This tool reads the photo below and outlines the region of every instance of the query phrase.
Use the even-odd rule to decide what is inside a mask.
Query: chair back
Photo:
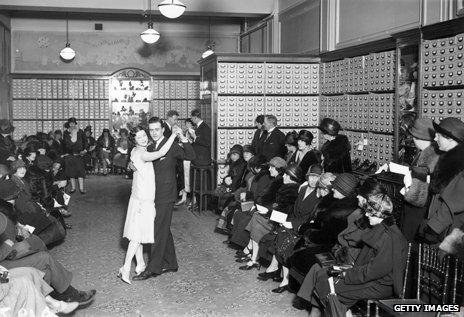
[[[417,279],[417,299],[430,304],[447,304],[447,298],[449,285],[450,265],[450,256],[448,255],[443,257],[439,255],[439,250],[429,245],[419,244]]]
[[[452,289],[451,298],[451,304],[459,304],[464,307],[464,261],[460,260],[459,258],[455,257],[453,263],[454,261],[454,268]]]
[[[407,282],[410,270],[411,256],[412,247],[412,243],[408,243],[408,248],[406,264],[405,271],[404,275],[403,286],[400,298],[403,299],[405,298],[407,286]]]

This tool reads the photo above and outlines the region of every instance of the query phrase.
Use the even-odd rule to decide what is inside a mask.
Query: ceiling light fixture
[[[205,58],[213,54],[214,54],[214,50],[215,42],[211,40],[211,17],[209,17],[209,25],[208,40],[206,44],[207,49],[206,50],[202,55],[202,58]]]
[[[159,4],[158,8],[162,15],[163,15],[168,18],[173,19],[180,17],[185,11],[186,9],[186,5],[184,5],[181,1],[177,0],[165,0]]]
[[[68,13],[66,16],[66,43],[65,48],[63,48],[60,52],[60,56],[63,60],[68,62],[73,60],[76,54],[74,50],[70,47],[68,31]]]
[[[160,37],[160,33],[154,29],[153,28],[153,24],[151,14],[151,0],[149,0],[150,4],[149,5],[149,16],[148,29],[143,32],[140,34],[142,41],[148,44],[152,44],[158,41]]]

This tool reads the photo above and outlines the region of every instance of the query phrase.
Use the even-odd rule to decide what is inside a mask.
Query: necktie
[[[154,148],[156,151],[157,147],[157,141],[154,141]]]

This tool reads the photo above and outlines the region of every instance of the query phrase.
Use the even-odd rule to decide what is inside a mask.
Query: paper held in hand
[[[261,205],[257,204],[256,205],[256,206],[258,213],[262,214],[266,214],[269,211],[268,208],[265,207]]]
[[[389,168],[390,172],[392,172],[398,174],[406,175],[410,173],[409,167],[404,165],[401,165],[396,163],[390,162],[389,164]]]
[[[273,221],[280,223],[282,223],[286,222],[287,218],[287,214],[280,212],[276,210],[273,210],[271,214],[270,220]]]

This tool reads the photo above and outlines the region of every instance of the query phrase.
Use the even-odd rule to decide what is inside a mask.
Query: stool
[[[199,196],[199,215],[203,210],[204,206],[206,211],[206,197],[214,194],[215,186],[215,175],[216,167],[214,163],[209,164],[211,165],[207,165],[201,166],[192,164],[192,171],[193,175],[191,191],[193,198],[197,193]],[[209,173],[210,179],[210,183],[208,184],[207,178]],[[199,183],[197,186],[197,177],[199,177]],[[205,202],[203,205],[203,200]]]

